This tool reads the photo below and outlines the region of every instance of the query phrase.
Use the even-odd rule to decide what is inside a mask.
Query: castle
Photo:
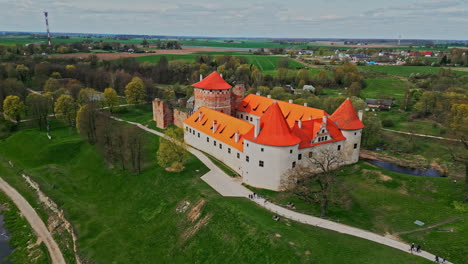
[[[194,85],[193,109],[186,113],[187,118],[181,123],[168,115],[157,98],[153,103],[154,118],[159,128],[171,122],[184,128],[184,139],[188,144],[205,152],[215,157],[233,169],[241,176],[244,183],[255,187],[276,190],[280,190],[282,180],[288,170],[302,164],[315,155],[320,155],[326,151],[330,153],[336,153],[339,158],[337,165],[351,164],[358,161],[363,126],[362,119],[362,111],[356,113],[349,99],[345,100],[331,116],[322,110],[292,103],[274,100],[270,96],[264,97],[257,94],[251,94],[244,97],[245,88],[241,85],[232,86],[225,82],[220,74],[214,72]],[[159,122],[165,122],[161,126]]]

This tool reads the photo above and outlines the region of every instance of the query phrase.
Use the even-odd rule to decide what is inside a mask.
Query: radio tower
[[[49,27],[48,20],[48,12],[46,11],[44,11],[45,20],[46,24],[47,32],[48,42],[48,46],[51,47],[51,39]]]

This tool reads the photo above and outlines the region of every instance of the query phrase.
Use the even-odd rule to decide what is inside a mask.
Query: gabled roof
[[[317,118],[321,118],[325,115],[328,115],[324,110],[313,108],[281,101],[277,101],[277,102],[285,117],[290,127],[292,127],[297,120],[303,120],[303,121]],[[266,112],[268,108],[272,105],[275,100],[270,98],[265,97],[253,94],[251,94],[244,98],[238,107],[237,110],[258,116],[263,116]]]
[[[243,151],[243,135],[253,129],[254,125],[247,122],[206,107],[202,106],[183,122],[185,124],[216,139],[241,151]],[[212,130],[213,126],[213,121],[217,122],[217,128],[214,134]],[[238,130],[239,134],[239,141],[235,143],[235,134]],[[202,117],[199,121],[200,112]]]
[[[318,135],[323,123],[323,118],[318,119],[310,120],[302,122],[302,127],[300,129],[297,121],[292,130],[294,134],[301,138],[301,141],[299,145],[299,149],[311,147],[318,145],[344,140],[346,139],[343,135],[340,130],[332,119],[328,117],[327,123],[325,127],[328,132],[328,134],[331,138],[329,140],[316,143],[311,143]]]
[[[335,111],[331,116],[331,118],[335,121],[336,121],[337,126],[341,129],[348,130],[355,130],[364,128],[364,124],[360,121],[358,116],[350,100],[346,99]]]
[[[203,89],[220,90],[229,89],[233,87],[227,83],[221,76],[218,72],[213,72],[202,80],[201,81],[194,84],[192,86]]]
[[[245,136],[246,139],[257,143],[265,145],[280,146],[291,146],[300,143],[301,139],[292,133],[291,129],[284,116],[277,102],[275,102],[269,106],[265,113],[260,119],[260,125],[261,129],[259,135],[255,139],[254,130],[249,131]]]

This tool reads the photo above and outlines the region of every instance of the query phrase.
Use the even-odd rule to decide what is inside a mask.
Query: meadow
[[[108,167],[94,147],[86,143],[72,130],[62,127],[54,127],[51,132],[53,140],[48,140],[45,133],[33,129],[21,131],[0,142],[0,154],[7,156],[40,183],[42,190],[61,206],[77,231],[80,251],[85,258],[97,263],[151,263],[155,261],[162,263],[302,263],[310,262],[331,263],[431,263],[424,259],[361,239],[289,221],[276,222],[271,219],[271,214],[244,198],[229,198],[220,196],[199,178],[208,170],[191,155],[183,173],[170,173],[157,166],[154,158],[158,144],[158,137],[147,133],[148,146],[145,169],[142,174],[137,175]],[[15,186],[19,184],[15,173],[6,173],[3,177]],[[185,202],[191,203],[188,208],[182,209]]]
[[[402,77],[408,77],[412,74],[420,73],[423,74],[437,74],[441,67],[422,66],[412,66],[382,65],[375,65],[371,66],[360,66],[367,70],[371,70],[381,72],[386,74],[391,75]],[[468,72],[460,70],[457,70],[457,68],[451,68],[454,73],[458,75],[468,75]]]
[[[401,80],[397,79],[365,79],[366,85],[364,89],[363,88],[360,95],[363,99],[370,98],[387,98],[397,100],[397,103],[404,98],[405,92],[411,85],[406,81]]]

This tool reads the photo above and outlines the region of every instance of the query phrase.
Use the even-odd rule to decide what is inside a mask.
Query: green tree
[[[77,127],[79,132],[82,137],[87,139],[90,144],[95,144],[96,140],[96,127],[97,109],[93,103],[89,103],[80,107],[80,108],[77,114],[76,121]]]
[[[98,92],[95,90],[91,88],[84,88],[86,89],[81,89],[78,95],[78,100],[77,100],[80,105],[83,105],[91,102],[95,102],[100,100],[100,96]]]
[[[164,168],[169,167],[175,171],[181,171],[184,169],[183,165],[188,156],[186,149],[187,148],[183,138],[184,134],[183,129],[179,128],[169,128],[166,132],[164,137],[160,137],[160,143],[159,148],[157,152],[157,161],[160,166]]]
[[[119,99],[117,93],[114,89],[110,88],[106,88],[104,91],[104,99],[107,106],[110,110],[112,113],[114,107],[119,104]]]
[[[67,121],[70,127],[74,127],[75,125],[75,121],[77,114],[77,105],[73,98],[67,95],[62,95],[56,100],[54,108],[54,112],[60,116],[58,117],[60,117]]]
[[[4,113],[5,119],[9,119],[18,122],[21,120],[21,116],[25,113],[26,108],[25,105],[18,96],[7,96],[3,103]]]
[[[127,101],[130,104],[134,104],[143,103],[145,99],[146,95],[146,92],[144,83],[142,79],[138,77],[134,77],[131,82],[129,82],[125,88],[125,93]]]
[[[30,72],[28,67],[23,64],[20,64],[16,66],[16,70],[18,75],[18,78],[23,82],[25,82],[30,79]]]
[[[45,92],[53,92],[57,91],[60,87],[60,84],[58,80],[54,78],[49,78],[45,83],[43,88]]]
[[[53,72],[50,77],[54,79],[62,79],[62,77],[60,73],[58,72]]]
[[[358,82],[353,82],[348,89],[347,94],[348,92],[348,96],[354,96],[358,97],[360,94],[362,87],[362,85]]]
[[[39,128],[41,130],[46,128],[47,124],[47,118],[51,108],[50,103],[51,105],[51,102],[48,97],[45,96],[40,94],[32,93],[28,95],[26,99],[26,103],[29,115],[33,118],[37,120]]]
[[[362,132],[362,143],[364,147],[371,149],[376,147],[380,144],[381,138],[381,133],[382,125],[380,120],[375,113],[371,112],[365,112],[363,118],[364,128]]]

